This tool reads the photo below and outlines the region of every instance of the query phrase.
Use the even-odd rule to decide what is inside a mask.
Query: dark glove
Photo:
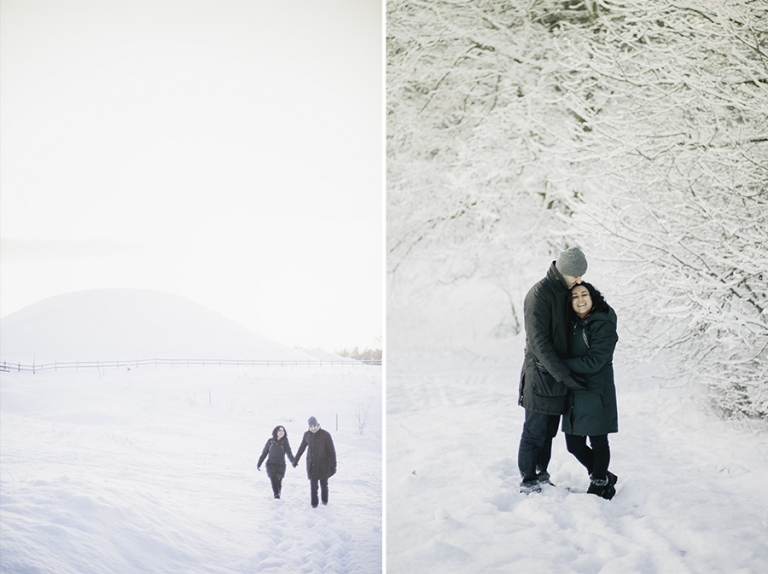
[[[298,464],[299,463],[296,462],[292,463],[293,468],[296,468]]]
[[[260,471],[261,471],[261,470],[260,466],[257,466],[257,470]]]

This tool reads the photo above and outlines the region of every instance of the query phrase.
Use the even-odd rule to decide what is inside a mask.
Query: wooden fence
[[[336,366],[381,366],[382,360],[357,360],[343,359],[334,361],[308,360],[232,359],[175,359],[157,358],[153,359],[131,360],[55,362],[51,363],[26,365],[19,363],[9,363],[4,360],[0,366],[0,372],[30,372],[34,373],[45,370],[101,368],[105,369],[136,368],[143,366],[158,366],[162,365],[183,366],[195,365],[206,366],[222,366],[226,365],[243,366],[305,366],[309,367]]]

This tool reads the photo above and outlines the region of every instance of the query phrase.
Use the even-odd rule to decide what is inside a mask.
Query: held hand
[[[261,471],[261,470],[260,466],[257,466],[257,470],[260,471]]]
[[[298,464],[299,463],[295,462],[292,464],[293,468],[296,468]]]
[[[571,373],[571,376],[577,384],[586,389],[588,385],[587,386],[587,381],[585,377],[582,375],[574,373]]]
[[[573,390],[583,390],[587,388],[586,381],[581,377],[579,375],[571,374],[562,381],[565,386]]]

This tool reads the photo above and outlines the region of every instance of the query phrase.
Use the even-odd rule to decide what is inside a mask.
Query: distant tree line
[[[351,350],[345,349],[336,352],[337,355],[346,358],[352,358],[358,360],[382,360],[382,349],[370,349],[366,347],[363,351],[360,351],[358,347],[355,347]]]

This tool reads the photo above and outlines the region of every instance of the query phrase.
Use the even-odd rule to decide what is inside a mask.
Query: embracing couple
[[[542,484],[550,484],[547,468],[551,457],[552,440],[556,436],[562,415],[562,429],[565,434],[567,448],[587,470],[590,479],[588,492],[610,500],[614,495],[617,476],[609,472],[610,452],[607,434],[618,432],[618,419],[612,360],[617,340],[617,316],[596,288],[581,280],[587,269],[587,261],[582,251],[575,247],[562,252],[552,264],[546,276],[531,288],[524,301],[524,316],[526,335],[526,346],[519,391],[519,404],[525,408],[525,418],[518,454],[518,465],[522,478],[520,490],[525,493],[541,491]]]

